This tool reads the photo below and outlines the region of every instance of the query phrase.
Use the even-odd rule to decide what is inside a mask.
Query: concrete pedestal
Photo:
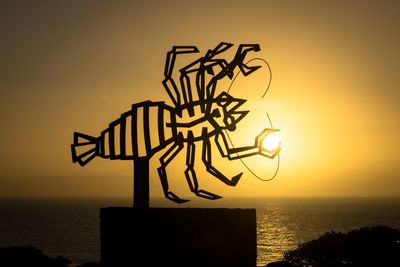
[[[257,254],[256,243],[256,209],[222,209],[178,208],[150,208],[146,209],[128,208],[120,208],[104,208],[100,209],[101,265],[108,267],[142,266],[203,267],[255,267]]]

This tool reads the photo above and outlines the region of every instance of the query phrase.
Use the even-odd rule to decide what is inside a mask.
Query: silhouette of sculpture
[[[232,79],[237,68],[245,77],[257,70],[261,66],[247,66],[244,62],[246,54],[251,51],[260,51],[259,44],[240,44],[234,57],[230,62],[217,56],[231,48],[233,44],[222,42],[204,55],[180,70],[179,83],[174,80],[173,73],[176,56],[180,54],[196,53],[200,51],[194,46],[175,46],[167,54],[164,74],[165,78],[162,83],[174,106],[170,106],[162,102],[155,102],[149,101],[133,104],[131,110],[122,114],[120,118],[110,123],[109,127],[103,131],[99,137],[95,137],[75,132],[72,146],[72,160],[84,166],[96,156],[116,160],[134,160],[134,207],[149,207],[149,161],[152,156],[161,150],[168,147],[159,159],[160,165],[157,169],[164,193],[166,198],[177,203],[182,203],[189,201],[179,197],[169,189],[166,167],[186,145],[187,154],[185,175],[191,191],[197,196],[213,200],[221,197],[216,194],[200,189],[194,167],[196,143],[202,142],[202,160],[208,172],[229,186],[235,186],[241,177],[242,172],[230,178],[226,176],[212,165],[211,142],[213,138],[221,155],[231,160],[257,155],[273,158],[279,153],[280,147],[271,151],[262,147],[261,142],[269,134],[277,130],[269,128],[264,129],[256,138],[253,145],[241,147],[234,147],[228,140],[226,131],[234,131],[237,124],[249,113],[239,109],[247,100],[235,98],[226,92],[215,95],[218,81],[226,77]],[[150,129],[157,129],[157,136],[151,135]],[[190,74],[195,74],[195,81],[191,80]],[[138,145],[144,142],[144,146]]]

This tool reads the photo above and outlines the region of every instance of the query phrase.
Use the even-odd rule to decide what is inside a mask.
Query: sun
[[[279,148],[281,143],[281,141],[280,139],[275,132],[274,132],[265,136],[265,137],[262,141],[261,146],[268,151],[273,151]]]

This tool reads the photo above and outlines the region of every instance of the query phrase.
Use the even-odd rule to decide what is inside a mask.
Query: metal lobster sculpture
[[[213,166],[212,160],[211,141],[213,137],[220,154],[230,160],[257,155],[273,158],[280,152],[280,146],[271,152],[259,144],[265,136],[277,130],[269,128],[264,129],[256,138],[254,144],[242,147],[234,147],[228,140],[226,131],[234,131],[237,124],[249,113],[239,109],[247,100],[235,98],[226,92],[215,95],[218,81],[226,77],[232,79],[237,68],[245,77],[257,70],[261,66],[247,66],[244,62],[246,54],[251,51],[260,51],[259,44],[240,44],[234,57],[231,61],[216,57],[234,45],[222,42],[212,50],[208,50],[206,54],[180,70],[179,84],[173,78],[173,72],[176,56],[180,54],[196,53],[200,51],[194,46],[175,46],[167,54],[164,74],[165,78],[162,83],[174,105],[170,106],[162,102],[155,102],[149,101],[133,104],[131,110],[124,113],[97,137],[75,132],[73,142],[71,146],[73,162],[77,162],[83,167],[96,156],[116,160],[134,160],[134,189],[135,205],[140,206],[148,206],[148,189],[149,161],[152,156],[165,148],[169,147],[160,157],[158,171],[165,197],[177,203],[182,203],[189,201],[179,197],[169,189],[166,167],[186,145],[187,152],[185,176],[191,191],[197,196],[213,200],[221,197],[216,194],[200,189],[194,167],[196,143],[202,142],[202,160],[208,172],[224,183],[230,186],[235,186],[241,177],[242,172],[230,178],[226,176]],[[150,129],[157,129],[157,136],[150,135]],[[195,74],[195,81],[190,80],[190,74]]]

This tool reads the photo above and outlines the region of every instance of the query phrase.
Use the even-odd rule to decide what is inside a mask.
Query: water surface
[[[386,225],[400,230],[400,198],[230,198],[225,198],[218,201],[201,201],[188,204],[181,207],[218,207],[241,208],[257,208],[257,235],[258,251],[257,266],[263,266],[270,262],[282,259],[284,251],[295,248],[298,244],[313,239],[330,230],[346,232],[363,226]],[[100,256],[99,229],[99,211],[100,207],[117,206],[131,206],[131,198],[115,198],[111,199],[0,199],[0,246],[21,245],[32,245],[40,249],[46,254],[52,256],[63,255],[72,261],[72,266],[89,261],[98,261]],[[161,199],[153,199],[150,204],[155,207],[177,207],[174,203]]]

